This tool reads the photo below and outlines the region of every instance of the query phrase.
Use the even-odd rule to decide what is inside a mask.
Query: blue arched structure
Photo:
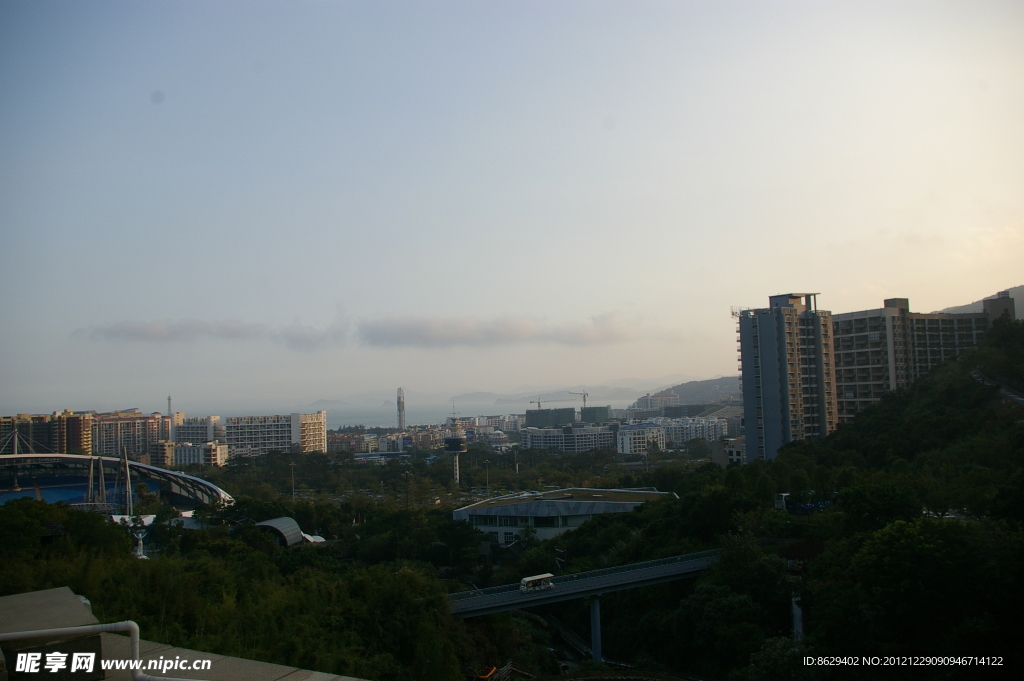
[[[20,454],[0,456],[0,505],[16,498],[30,497],[52,503],[61,501],[77,507],[90,508],[104,512],[118,512],[125,502],[124,461],[116,458],[67,454]],[[228,505],[235,503],[230,495],[212,483],[197,477],[129,460],[128,467],[130,472],[134,501],[138,501],[137,490],[140,483],[145,484],[150,494],[158,494],[162,503],[185,509],[203,504]],[[91,481],[93,494],[89,494]]]

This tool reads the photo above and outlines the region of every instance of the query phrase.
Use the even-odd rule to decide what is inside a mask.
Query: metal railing
[[[128,632],[130,637],[130,644],[132,660],[141,663],[140,650],[140,631],[138,626],[133,620],[112,623],[49,629],[6,633],[0,634],[0,641],[9,641],[36,638],[57,638],[69,636],[80,636],[96,634],[107,632]],[[131,675],[134,681],[197,681],[194,679],[179,679],[170,677],[145,675],[140,669],[131,669]]]

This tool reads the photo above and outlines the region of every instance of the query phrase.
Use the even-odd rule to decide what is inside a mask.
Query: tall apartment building
[[[0,417],[0,455],[14,454],[15,449],[20,452],[51,453],[64,453],[90,455],[93,453],[92,442],[92,413],[77,414],[71,411],[62,411],[47,415],[19,414],[15,416]],[[15,443],[14,432],[17,432],[17,443]]]
[[[226,442],[226,430],[220,416],[207,416],[205,417],[190,417],[178,419],[173,428],[173,441],[177,443],[204,443],[214,441]]]
[[[311,414],[299,414],[263,416],[233,417],[225,419],[225,432],[230,458],[262,455],[271,451],[296,452],[327,452],[326,410]]]
[[[791,293],[769,297],[769,308],[741,310],[738,315],[747,461],[758,459],[773,460],[781,446],[793,440],[824,438],[838,425],[832,335],[832,317],[830,312],[816,309],[816,293]]]
[[[160,442],[170,440],[171,419],[158,412],[144,414],[135,409],[94,414],[92,420],[93,453],[97,455],[119,457],[125,449],[129,457],[135,460],[147,457],[157,449]]]
[[[983,311],[975,313],[914,313],[909,311],[909,301],[905,298],[885,299],[882,308],[833,315],[838,415],[840,424],[851,421],[856,414],[870,404],[878,401],[885,392],[905,387],[917,379],[929,373],[937,364],[956,357],[977,346],[994,319],[1005,313],[1015,320],[1014,302],[1006,290],[983,302]]]

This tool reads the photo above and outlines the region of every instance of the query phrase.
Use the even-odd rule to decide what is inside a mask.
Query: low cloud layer
[[[244,340],[266,340],[299,351],[311,351],[345,343],[349,334],[348,324],[340,319],[329,326],[321,328],[294,323],[290,325],[275,326],[257,323],[247,323],[235,320],[209,322],[198,320],[186,320],[147,322],[127,321],[80,330],[76,334],[94,340],[166,343],[216,339],[233,341]]]
[[[576,324],[548,324],[531,318],[507,317],[490,320],[462,317],[398,317],[360,322],[357,331],[358,340],[367,345],[382,347],[412,347],[435,348],[459,346],[486,347],[534,343],[544,343],[579,346],[609,344],[631,340],[637,336],[636,325],[628,324],[616,312],[592,317],[590,323]]]
[[[393,347],[444,348],[457,346],[488,347],[529,344],[550,344],[574,346],[593,346],[631,341],[639,335],[639,324],[625,320],[616,312],[593,317],[585,323],[553,324],[527,317],[503,317],[489,320],[470,317],[394,317],[361,321],[355,328],[355,337],[361,345],[386,348]],[[184,320],[170,321],[127,321],[77,330],[76,335],[90,340],[153,343],[177,343],[207,340],[246,341],[269,341],[297,351],[315,351],[348,343],[351,335],[349,322],[340,317],[326,328],[296,324],[284,326],[243,322],[235,320],[219,321]]]

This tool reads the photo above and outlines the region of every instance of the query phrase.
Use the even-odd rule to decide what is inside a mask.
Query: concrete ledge
[[[362,681],[351,677],[338,676],[287,666],[193,650],[142,640],[140,644],[140,657],[144,660],[211,660],[210,670],[194,670],[172,669],[163,674],[158,670],[142,670],[153,676],[171,676],[179,678],[213,681],[277,681],[286,679],[290,681]],[[130,641],[128,637],[109,633],[102,634],[104,657],[108,659],[130,659]],[[110,681],[131,681],[131,673],[126,670],[107,671],[106,679]]]
[[[165,672],[142,668],[142,672],[150,675],[209,681],[364,681],[353,677],[339,676],[287,666],[175,647],[142,639],[140,643],[140,654],[144,668],[148,660],[211,660],[209,670],[169,669]],[[99,624],[86,600],[76,595],[67,587],[14,595],[0,598],[0,633],[7,633]],[[104,660],[131,660],[130,637],[108,633],[101,633],[102,653]],[[130,670],[106,670],[105,678],[110,681],[132,681]],[[43,643],[46,639],[37,638],[25,642]]]

